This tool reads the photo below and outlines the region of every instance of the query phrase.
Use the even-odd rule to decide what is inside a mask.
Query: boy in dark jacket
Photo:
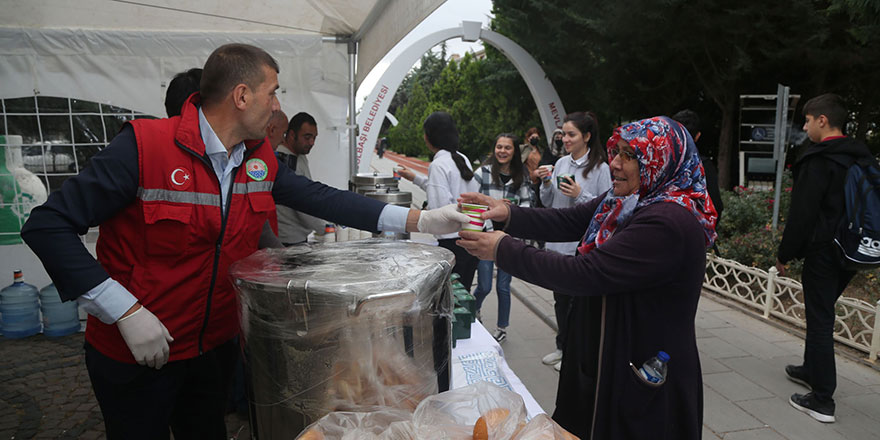
[[[803,109],[806,120],[803,128],[814,145],[808,147],[794,165],[794,182],[791,204],[778,254],[776,267],[781,275],[785,275],[785,262],[804,257],[802,280],[807,328],[803,366],[787,365],[785,371],[788,378],[809,388],[811,392],[804,394],[794,393],[789,400],[792,406],[821,422],[829,423],[834,422],[835,403],[832,397],[836,387],[836,374],[833,343],[833,331],[835,319],[835,303],[854,275],[852,271],[845,270],[833,244],[834,231],[845,212],[843,189],[848,167],[858,158],[871,155],[869,149],[860,142],[844,136],[843,129],[847,119],[847,111],[840,95],[824,94],[808,100]]]

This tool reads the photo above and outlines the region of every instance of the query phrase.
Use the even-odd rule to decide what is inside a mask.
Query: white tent
[[[290,116],[299,111],[309,111],[319,122],[319,137],[310,162],[337,166],[318,166],[313,173],[315,178],[337,187],[345,187],[349,174],[349,112],[352,108],[356,86],[389,49],[445,0],[182,0],[0,0],[0,98],[13,98],[37,95],[67,97],[113,105],[156,116],[164,116],[163,103],[167,81],[177,72],[202,65],[213,49],[228,42],[243,42],[264,48],[280,62],[281,108]]]

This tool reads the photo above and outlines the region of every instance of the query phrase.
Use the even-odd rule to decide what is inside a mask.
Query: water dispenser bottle
[[[0,291],[0,330],[5,338],[22,338],[39,333],[41,329],[39,314],[39,294],[36,287],[24,282],[24,278],[21,270],[15,270],[14,275],[14,282]]]
[[[72,334],[80,330],[80,325],[77,302],[73,301],[62,302],[59,293],[53,283],[40,290],[40,303],[42,314],[43,333],[49,337],[58,337]]]

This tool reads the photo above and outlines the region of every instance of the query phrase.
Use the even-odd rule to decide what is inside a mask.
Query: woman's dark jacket
[[[585,439],[699,439],[701,434],[703,403],[701,369],[696,343],[694,321],[705,271],[706,249],[703,229],[692,214],[681,206],[671,203],[656,203],[635,211],[630,219],[618,228],[612,238],[588,254],[574,257],[538,250],[510,237],[501,239],[496,252],[496,261],[499,268],[519,278],[551,290],[571,294],[583,307],[575,305],[569,323],[574,333],[565,346],[555,419],[571,432]],[[517,237],[551,241],[580,240],[601,198],[567,209],[525,209],[513,207],[505,232]],[[659,386],[648,384],[635,370],[656,354],[660,349],[670,354],[666,382]],[[576,315],[591,310],[594,319]]]

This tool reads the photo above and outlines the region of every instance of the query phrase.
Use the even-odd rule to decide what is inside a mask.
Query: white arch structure
[[[454,38],[461,38],[465,41],[472,42],[480,39],[498,49],[512,62],[525,81],[537,105],[545,133],[545,139],[549,140],[554,129],[561,128],[565,113],[560,98],[541,67],[523,48],[508,38],[491,30],[483,28],[480,22],[464,21],[460,27],[444,29],[425,36],[403,51],[382,76],[364,103],[357,118],[358,134],[353,147],[352,166],[359,173],[369,172],[371,159],[380,128],[391,100],[408,71],[428,50],[444,41]]]

